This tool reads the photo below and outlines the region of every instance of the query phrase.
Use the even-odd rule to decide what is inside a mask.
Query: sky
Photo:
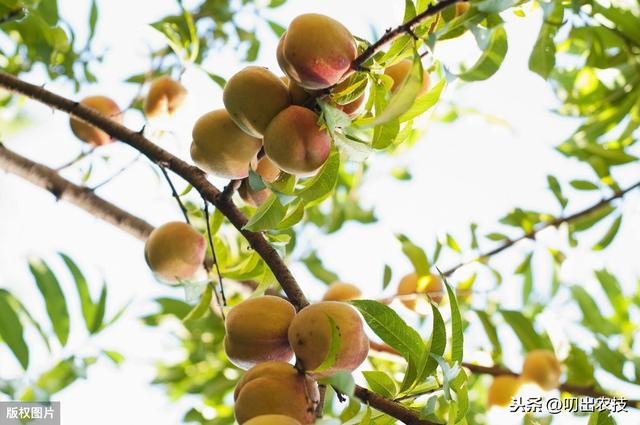
[[[465,116],[452,125],[425,123],[425,133],[410,154],[370,157],[371,173],[360,194],[365,205],[374,205],[380,222],[374,226],[348,225],[336,235],[318,237],[310,231],[301,244],[316,248],[328,267],[337,272],[342,280],[357,283],[368,296],[379,296],[384,263],[392,267],[395,280],[412,270],[393,235],[404,232],[419,244],[431,248],[435,237],[449,232],[465,242],[470,221],[478,223],[482,234],[497,230],[496,221],[515,205],[558,213],[556,203],[546,186],[546,175],[552,173],[562,181],[592,177],[588,168],[561,156],[552,148],[570,134],[577,124],[551,112],[557,103],[547,83],[527,70],[528,56],[542,18],[535,10],[527,19],[507,15],[510,50],[502,69],[490,81],[465,85],[452,83],[444,94],[445,99],[505,120],[511,126],[496,125],[477,115]],[[170,332],[151,332],[136,319],[154,309],[151,299],[158,296],[181,296],[181,291],[156,284],[142,259],[142,243],[14,176],[0,174],[0,284],[34,307],[34,315],[46,323],[45,312],[25,264],[29,256],[43,256],[61,276],[65,270],[54,254],[63,251],[76,260],[90,277],[95,297],[103,280],[108,283],[110,314],[129,300],[134,302],[121,322],[95,340],[88,341],[82,332],[72,332],[70,347],[57,355],[75,352],[94,353],[97,347],[120,350],[128,360],[119,369],[105,360],[90,369],[88,377],[60,393],[65,425],[92,423],[99,425],[120,422],[164,425],[177,424],[193,400],[170,403],[162,388],[150,386],[158,359],[179,359],[182,354]],[[143,58],[150,45],[158,47],[163,41],[146,25],[176,9],[173,1],[136,2],[120,0],[99,0],[100,19],[94,47],[108,49],[103,66],[95,66],[100,82],[74,93],[72,86],[57,82],[46,85],[51,91],[77,98],[106,92],[124,106],[135,93],[135,88],[120,81],[149,67]],[[561,275],[564,281],[579,284],[597,294],[592,271],[603,266],[613,270],[630,292],[640,272],[637,253],[640,242],[640,196],[635,192],[624,201],[625,220],[616,242],[602,254],[588,251],[589,243],[569,257]],[[322,1],[290,0],[285,6],[269,12],[269,17],[285,25],[294,17],[305,12],[325,13],[341,21],[354,33],[370,39],[372,27],[379,32],[401,21],[404,2],[399,0]],[[77,155],[82,147],[68,129],[68,117],[32,101],[25,106],[34,124],[3,141],[8,147],[34,160],[56,167]],[[142,160],[97,193],[156,225],[181,217],[166,187]],[[192,94],[184,108],[170,121],[155,124],[149,132],[164,148],[187,159],[191,126],[200,114],[222,106],[220,89],[198,70],[187,70],[182,81]],[[453,69],[461,61],[471,62],[478,54],[470,37],[439,46],[436,55]],[[135,151],[119,143],[104,149],[119,160],[106,166],[97,160],[92,182],[98,183],[135,157]],[[561,341],[572,328],[566,322],[580,317],[560,303],[545,313],[554,337]],[[205,67],[227,78],[243,66],[231,48],[212,54]],[[488,296],[506,308],[519,308],[518,280],[507,279],[500,291],[479,295],[478,304]],[[77,27],[84,26],[90,2],[61,0],[61,13]],[[257,63],[277,70],[274,52],[277,39],[264,27],[259,35],[263,44]],[[495,264],[509,273],[532,245],[528,241],[495,259]],[[312,299],[321,298],[323,287],[298,263],[291,267]],[[19,369],[11,354],[0,350],[0,376],[17,376]],[[57,356],[47,356],[41,347],[34,349],[33,371],[49,368]],[[389,176],[391,167],[408,166],[414,180],[400,183]],[[542,233],[539,242],[544,247],[565,244],[560,232],[551,231]],[[511,344],[505,356],[508,366],[519,369],[517,344]],[[128,113],[124,122],[133,129],[142,127],[141,117]],[[514,418],[494,410],[489,417],[506,425]],[[70,298],[73,324],[81,321],[77,300]],[[582,194],[571,208],[580,209],[595,200]],[[76,180],[82,173],[81,166],[64,171],[64,176]],[[617,175],[623,187],[635,177],[628,170]],[[638,414],[621,417],[620,424],[638,423]],[[454,279],[466,277],[474,266],[461,270]],[[441,260],[443,270],[456,261],[446,257]],[[29,75],[32,82],[42,82],[42,74]],[[561,423],[586,423],[569,417]],[[240,15],[241,23],[252,18]]]

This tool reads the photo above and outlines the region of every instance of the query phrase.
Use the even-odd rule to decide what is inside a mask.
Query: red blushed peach
[[[350,70],[352,61],[356,58],[357,52],[355,40],[347,28],[337,21],[327,16],[316,14],[305,14],[299,16],[292,21],[287,31],[283,36],[277,53],[279,63],[283,71],[293,80],[303,88],[313,90],[323,89],[339,83]]]
[[[324,163],[328,158],[331,148],[331,138],[328,132],[318,126],[318,115],[309,109],[293,105],[279,113],[268,126],[264,136],[264,147],[266,155],[279,168],[288,173],[300,176],[306,176],[315,173]]]

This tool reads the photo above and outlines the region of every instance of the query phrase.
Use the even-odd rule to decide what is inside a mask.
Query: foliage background
[[[506,13],[510,50],[499,72],[486,82],[449,86],[444,100],[481,113],[469,113],[452,123],[432,123],[415,147],[392,157],[373,157],[370,161],[371,171],[359,194],[363,205],[376,207],[377,225],[348,224],[339,232],[318,238],[316,229],[306,229],[299,241],[301,252],[316,250],[328,269],[335,271],[341,279],[359,284],[372,298],[380,294],[384,263],[394,270],[392,285],[411,268],[393,234],[406,233],[416,244],[432,248],[434,237],[452,233],[463,245],[468,245],[468,223],[478,222],[482,234],[496,230],[495,221],[514,206],[558,212],[557,202],[546,186],[546,176],[553,173],[561,181],[592,177],[588,167],[560,155],[552,149],[571,134],[578,122],[551,112],[560,105],[546,82],[526,68],[542,17],[539,9],[531,11],[526,19]],[[154,363],[179,361],[183,352],[168,329],[150,330],[137,319],[155,310],[154,296],[182,296],[181,292],[155,284],[142,259],[142,244],[66,204],[55,202],[50,195],[12,176],[0,174],[0,285],[24,300],[39,302],[24,259],[30,255],[44,256],[61,276],[66,270],[52,252],[65,251],[89,274],[95,299],[102,279],[108,282],[110,315],[130,300],[134,301],[122,320],[88,343],[82,331],[72,332],[68,351],[94,353],[98,347],[108,347],[122,353],[127,360],[119,367],[102,358],[85,379],[58,394],[68,424],[83,423],[88,418],[99,425],[121,420],[122,412],[127,412],[127,422],[177,423],[198,398],[183,398],[171,405],[162,387],[148,386],[156,374]],[[99,83],[85,87],[75,94],[73,84],[57,81],[47,86],[71,97],[107,92],[126,105],[138,90],[135,86],[121,84],[122,80],[149,67],[144,58],[149,42],[159,48],[164,42],[144,26],[176,10],[174,1],[134,2],[98,1],[100,16],[93,44],[94,52],[106,51],[103,63],[92,67]],[[604,267],[614,271],[627,293],[636,293],[640,239],[640,197],[637,192],[629,195],[624,205],[625,219],[616,241],[604,252],[592,252],[588,243],[572,251],[562,269],[561,281],[581,285],[601,298],[592,270]],[[62,164],[79,152],[80,146],[68,130],[67,117],[33,102],[27,102],[25,127],[5,141],[12,149],[46,164]],[[312,10],[338,18],[356,34],[368,37],[402,21],[404,2],[376,1],[291,1],[267,14],[275,21],[286,23],[298,14]],[[157,225],[180,216],[164,185],[144,163],[138,163],[98,193]],[[187,71],[183,83],[193,93],[186,108],[172,121],[161,126],[175,133],[162,136],[160,144],[185,157],[191,124],[201,112],[221,106],[220,89],[199,71]],[[528,241],[497,258],[493,264],[507,276],[499,290],[482,293],[491,286],[489,280],[477,282],[474,301],[481,305],[488,299],[510,309],[521,309],[521,279],[510,274],[532,246]],[[207,69],[226,78],[242,66],[237,50],[229,47],[214,51],[206,63]],[[90,2],[60,1],[60,14],[70,21],[80,39],[86,38]],[[438,47],[438,57],[450,65],[478,54],[470,35]],[[118,145],[109,148],[114,160],[106,164],[96,160],[90,179],[99,182],[136,156],[128,148]],[[580,320],[580,311],[558,300],[545,310],[543,323],[550,323],[549,332],[558,331],[557,324]],[[274,53],[277,37],[263,24],[258,37],[263,44],[257,62],[277,70]],[[29,334],[33,371],[46,369],[66,352],[48,356],[34,334]],[[320,297],[324,288],[301,263],[294,263],[292,269],[312,299]],[[535,289],[544,295],[551,279],[546,261],[534,262]],[[20,367],[9,352],[0,351],[0,377],[20,376]],[[517,370],[520,362],[519,345],[503,343],[505,364]],[[565,237],[551,230],[540,235],[540,246],[565,244]],[[637,165],[619,170],[618,181],[633,183],[638,174]],[[572,209],[592,204],[593,194],[572,194]],[[391,169],[406,167],[414,179],[404,182],[390,177]],[[630,397],[639,397],[638,388],[615,383]],[[129,113],[126,124],[133,128],[142,126],[141,118]],[[71,297],[72,323],[80,320],[80,308]],[[64,173],[71,178],[81,177],[87,170],[79,166]],[[251,26],[256,20],[252,14],[236,16],[238,22]],[[28,74],[32,82],[47,79],[41,68]],[[442,269],[455,262],[456,256],[441,257]],[[46,313],[42,307],[34,309],[33,315],[45,322]],[[469,338],[465,353],[472,353],[475,343],[487,345]],[[591,239],[596,242],[607,227],[601,225]],[[620,423],[637,423],[637,411]],[[561,423],[585,422],[567,416]],[[436,112],[445,113],[448,107],[443,101]],[[611,378],[602,374],[603,386]],[[514,338],[505,331],[505,342]],[[73,283],[65,279],[66,289]]]

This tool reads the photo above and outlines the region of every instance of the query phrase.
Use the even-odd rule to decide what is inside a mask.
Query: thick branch
[[[529,232],[524,234],[517,238],[507,240],[499,246],[485,253],[480,255],[472,260],[460,263],[443,272],[444,276],[449,276],[462,267],[475,262],[487,259],[504,251],[522,241],[528,239],[535,239],[536,235],[547,228],[554,227],[558,227],[564,223],[570,223],[591,213],[609,204],[614,201],[623,197],[634,190],[640,188],[640,181],[622,190],[619,190],[609,197],[601,199],[600,201],[587,208],[567,216],[562,216],[546,223]]]
[[[58,175],[54,170],[46,166],[32,161],[9,150],[0,143],[0,169],[19,176],[32,183],[51,192],[56,198],[67,201],[90,213],[94,216],[122,229],[140,240],[145,240],[154,228],[145,221],[132,215],[111,203],[99,197],[90,189],[75,184]]]
[[[596,398],[604,397],[607,398],[612,398],[613,396],[592,386],[580,386],[567,383],[563,383],[557,388],[561,391],[577,395],[581,395]],[[461,365],[473,373],[478,374],[486,374],[494,376],[506,375],[519,376],[519,374],[507,368],[498,365],[490,366],[483,366],[465,362],[462,362]],[[370,348],[375,351],[387,353],[400,356],[400,353],[392,347],[386,344],[370,341]],[[640,408],[640,400],[627,400],[629,406],[636,408]],[[406,398],[412,398],[418,395],[414,395]]]
[[[132,131],[100,113],[79,103],[55,94],[39,86],[25,82],[5,72],[0,72],[0,86],[12,91],[26,96],[81,119],[104,131],[113,137],[131,146],[145,155],[153,162],[168,168],[191,184],[203,197],[214,205],[243,235],[248,241],[252,248],[260,255],[271,270],[292,303],[299,309],[304,308],[309,303],[295,279],[282,259],[277,252],[267,241],[262,234],[242,229],[247,222],[246,218],[231,201],[222,196],[220,191],[208,181],[206,173],[197,167],[191,165],[161,148],[147,139],[139,132]]]
[[[431,16],[436,14],[454,4],[469,1],[467,0],[443,0],[436,4],[429,7],[424,11],[405,23],[393,29],[387,31],[379,40],[372,44],[355,59],[352,63],[352,69],[356,70],[360,70],[364,64],[387,44],[395,40],[405,34],[411,34],[414,28]]]

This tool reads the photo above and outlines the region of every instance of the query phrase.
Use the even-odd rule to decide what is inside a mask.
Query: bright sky
[[[546,188],[546,175],[553,172],[562,182],[575,177],[591,178],[590,170],[557,154],[552,148],[571,132],[575,124],[550,112],[556,103],[547,83],[527,70],[528,55],[537,33],[540,17],[533,18],[509,17],[510,52],[501,71],[488,82],[449,87],[445,97],[461,105],[478,109],[506,120],[513,127],[509,129],[489,123],[478,116],[469,116],[451,125],[433,124],[409,155],[371,158],[372,173],[362,192],[363,201],[376,207],[380,223],[376,226],[347,225],[340,234],[318,238],[311,235],[300,242],[316,247],[329,268],[338,272],[341,279],[359,284],[369,296],[378,296],[385,262],[393,268],[395,281],[411,269],[393,236],[400,231],[431,250],[435,236],[449,232],[466,242],[469,221],[480,223],[482,233],[497,230],[493,223],[514,205],[557,212],[557,205]],[[72,335],[71,350],[49,356],[34,342],[32,370],[49,368],[58,356],[78,349],[90,354],[97,346],[121,351],[128,359],[119,370],[105,360],[90,369],[88,378],[60,393],[65,424],[153,423],[159,425],[177,424],[192,400],[170,403],[161,388],[149,386],[157,359],[181,358],[170,332],[150,332],[136,318],[153,310],[152,298],[161,295],[182,296],[181,292],[155,284],[143,260],[141,243],[69,205],[55,202],[51,195],[15,177],[0,174],[0,284],[22,298],[42,322],[46,323],[45,312],[25,264],[29,255],[44,256],[59,273],[65,273],[54,252],[65,251],[80,264],[96,285],[103,280],[108,281],[111,313],[131,298],[135,301],[123,321],[89,344],[78,328]],[[138,1],[101,0],[96,49],[109,48],[104,65],[96,66],[100,83],[74,95],[70,86],[58,83],[46,86],[53,91],[79,98],[91,94],[108,94],[125,106],[136,90],[120,81],[148,68],[143,58],[150,42],[157,47],[161,41],[145,25],[176,9],[173,0]],[[596,292],[592,270],[605,266],[614,271],[630,291],[640,271],[636,253],[640,242],[640,196],[630,195],[624,205],[625,219],[617,241],[603,253],[591,253],[586,247],[569,258],[561,278]],[[292,0],[285,6],[272,12],[269,16],[285,25],[295,16],[308,11],[329,14],[346,24],[354,33],[370,38],[371,27],[380,32],[402,20],[403,0],[312,1]],[[81,147],[68,130],[68,117],[30,101],[27,108],[35,124],[5,141],[8,147],[36,160],[56,167],[76,155]],[[174,201],[143,160],[97,193],[156,225],[180,217]],[[221,91],[198,71],[188,71],[182,80],[192,94],[186,107],[169,123],[158,125],[175,133],[157,142],[187,159],[191,125],[201,113],[221,106]],[[448,64],[471,59],[477,54],[470,39],[442,46],[435,53]],[[211,55],[208,70],[227,77],[242,67],[232,49]],[[572,329],[555,326],[580,316],[559,302],[547,312],[554,336],[561,341]],[[107,167],[97,161],[93,182],[98,182],[135,156],[131,149],[119,144],[104,149],[122,160]],[[60,11],[78,27],[84,26],[89,1],[62,1]],[[519,308],[518,280],[506,279],[500,292],[490,294],[508,308]],[[264,28],[259,63],[275,70],[275,36]],[[320,297],[323,288],[297,263],[292,269],[312,297]],[[526,243],[495,260],[508,275],[528,247]],[[20,374],[13,356],[3,350],[0,354],[0,377]],[[407,165],[415,179],[407,183],[397,182],[387,174],[394,165]],[[564,239],[553,231],[542,234],[541,243],[564,247]],[[518,344],[507,346],[506,362],[518,359]],[[74,315],[72,323],[81,323],[76,298],[68,299]],[[127,115],[126,124],[138,129],[142,124],[139,115]],[[492,411],[493,419],[508,425],[514,419]],[[638,413],[620,418],[619,424],[638,423]],[[583,196],[572,209],[590,204],[594,199]],[[67,177],[77,179],[81,173],[78,168],[65,171]],[[585,423],[582,419],[562,418],[562,424]],[[635,176],[620,174],[623,186]],[[29,79],[36,84],[44,80],[39,73]],[[547,281],[542,260],[541,281]],[[441,269],[452,264],[443,257]],[[483,294],[473,302],[483,305]],[[508,365],[518,370],[518,360]],[[470,271],[464,270],[458,276],[463,277]]]

